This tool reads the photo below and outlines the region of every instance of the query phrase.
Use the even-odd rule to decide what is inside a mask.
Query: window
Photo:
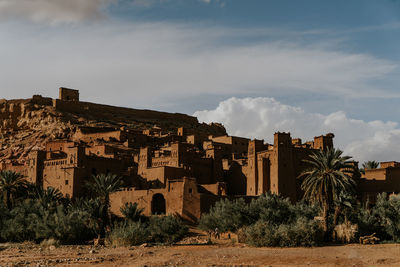
[[[189,192],[191,195],[193,191],[192,188],[189,188]]]
[[[65,180],[65,185],[68,185],[69,184],[69,180]]]

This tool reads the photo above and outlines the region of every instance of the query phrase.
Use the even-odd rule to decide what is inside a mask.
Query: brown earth
[[[6,244],[0,245],[0,266],[74,266],[78,265],[89,266],[198,266],[322,266],[400,266],[400,244],[360,245],[356,244],[307,248],[255,248],[242,244],[235,244],[230,239],[218,240],[214,245],[199,244],[199,240],[194,244],[183,244],[172,246],[156,246],[148,247],[144,246],[115,248],[107,247],[77,246],[45,247],[29,243],[19,244]],[[193,238],[182,243],[195,241]]]
[[[51,98],[40,98],[40,101],[33,98],[31,99],[9,100],[0,99],[0,161],[11,162],[24,163],[29,152],[40,149],[44,149],[45,144],[49,141],[60,139],[71,139],[73,135],[79,127],[100,127],[117,129],[124,128],[138,130],[142,130],[151,129],[156,126],[167,132],[171,132],[176,133],[177,127],[184,127],[188,130],[198,133],[213,134],[218,136],[226,134],[226,130],[221,124],[215,123],[211,124],[199,123],[197,118],[184,114],[163,112],[148,110],[142,110],[104,105],[82,102],[63,103],[60,107],[53,107]]]

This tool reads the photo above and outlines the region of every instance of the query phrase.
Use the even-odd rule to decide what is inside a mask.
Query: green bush
[[[295,210],[293,206],[288,199],[284,199],[275,194],[271,194],[267,193],[255,199],[250,203],[249,208],[252,220],[251,223],[255,223],[256,221],[261,220],[270,224],[280,224],[285,223],[292,222],[296,219],[296,215]]]
[[[93,231],[98,235],[99,235],[104,226],[104,222],[102,218],[103,213],[106,208],[99,199],[88,199],[80,198],[82,199],[77,199],[72,203],[68,206],[68,211],[69,213],[74,212],[85,211],[89,216],[87,223],[89,228],[94,230]]]
[[[128,246],[139,245],[150,241],[150,234],[148,228],[148,226],[141,222],[129,221],[125,221],[114,226],[112,230],[108,235],[107,239],[110,244],[114,246]]]
[[[36,223],[35,228],[36,240],[50,239],[51,238],[58,240],[63,244],[76,244],[93,239],[96,235],[94,230],[89,225],[90,215],[85,211],[76,210],[76,211],[69,212],[62,206],[57,206],[55,213],[51,213],[47,210],[43,210],[41,217],[37,217],[34,221]]]
[[[171,215],[166,216],[161,216],[163,217],[155,216],[151,217],[149,223],[149,230],[151,237],[151,241],[158,243],[164,243],[171,244],[180,240],[188,233],[188,227],[185,226],[180,219]]]
[[[255,246],[278,246],[283,247],[306,246],[315,246],[322,243],[324,233],[320,223],[316,221],[299,218],[296,222],[289,224],[282,224],[278,225],[269,223],[261,220],[250,226],[245,229],[245,239],[248,244]]]
[[[199,221],[199,227],[204,230],[213,230],[217,227],[221,232],[232,231],[236,231],[240,228],[251,223],[252,221],[250,213],[248,206],[243,199],[239,199],[232,201],[225,199],[218,202],[211,208],[209,213],[203,215]]]
[[[3,226],[0,233],[3,240],[17,242],[22,242],[27,240],[40,242],[45,239],[55,239],[64,244],[71,244],[80,243],[92,239],[95,235],[93,230],[88,224],[90,217],[87,212],[77,210],[69,212],[61,205],[51,209],[45,208],[39,200],[27,200],[19,203],[11,210],[7,219],[3,221]]]
[[[231,201],[226,199],[218,202],[211,208],[209,213],[202,216],[199,222],[199,227],[204,230],[213,230],[217,227],[221,232],[231,231],[235,232],[239,229],[245,226],[251,225],[260,220],[270,224],[279,225],[279,224],[295,222],[299,218],[313,219],[314,217],[318,215],[319,209],[316,205],[309,205],[303,202],[300,202],[294,205],[288,200],[274,194],[267,193],[257,198],[252,200],[250,204],[246,204],[243,199],[240,199]]]
[[[18,203],[14,207],[8,214],[7,218],[3,222],[3,226],[0,233],[2,239],[8,242],[22,242],[27,240],[31,241],[35,240],[35,220],[40,214],[42,208],[39,203],[33,200],[28,199]]]
[[[7,241],[3,238],[2,233],[6,226],[6,222],[9,217],[10,216],[9,211],[5,205],[3,201],[0,201],[0,236],[0,242],[2,242]]]
[[[138,204],[136,203],[125,203],[123,207],[120,208],[120,210],[124,217],[129,220],[134,221],[138,221],[143,219],[144,217],[142,214],[144,210],[143,208],[138,208]]]
[[[387,236],[392,240],[396,242],[400,241],[400,195],[393,195],[388,198],[385,193],[378,196],[376,204],[373,210],[374,217],[378,219],[379,224],[384,230]]]
[[[188,228],[182,224],[181,220],[173,216],[170,215],[161,217],[157,216],[152,216],[147,224],[139,221],[126,220],[115,225],[107,238],[110,244],[114,246],[126,246],[139,245],[146,242],[150,242],[171,244],[180,240],[187,234]]]

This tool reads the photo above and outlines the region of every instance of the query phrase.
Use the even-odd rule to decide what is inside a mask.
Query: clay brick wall
[[[43,97],[40,95],[34,95],[31,100],[31,103],[34,104],[46,106],[52,106],[52,98],[44,97]]]
[[[78,90],[61,87],[60,89],[59,87],[59,99],[63,101],[70,101],[79,102],[79,92]]]
[[[381,168],[398,167],[400,167],[400,163],[395,161],[392,161],[388,162],[381,162],[380,165]]]
[[[152,202],[155,195],[160,194],[164,197],[166,206],[166,214],[178,214],[187,220],[194,221],[200,218],[200,198],[195,181],[189,178],[179,180],[170,181],[167,187],[163,189],[140,190],[128,189],[116,192],[110,195],[111,206],[111,210],[114,214],[121,215],[120,211],[120,207],[126,203],[132,202],[133,203],[138,203],[139,208],[144,208],[144,215],[152,215]]]

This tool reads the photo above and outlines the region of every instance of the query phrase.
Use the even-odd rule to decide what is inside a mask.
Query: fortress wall
[[[43,97],[40,95],[34,95],[31,100],[30,102],[33,104],[48,106],[52,106],[53,101],[52,98],[47,97]]]
[[[125,120],[131,118],[132,120],[148,122],[162,123],[166,122],[175,123],[179,122],[181,124],[197,124],[198,122],[197,118],[183,114],[177,113],[171,113],[161,112],[149,110],[142,110],[105,105],[86,102],[82,102],[64,101],[57,99],[53,99],[53,106],[59,111],[74,113],[80,113],[97,115],[101,114],[104,119],[111,118],[115,120]]]

